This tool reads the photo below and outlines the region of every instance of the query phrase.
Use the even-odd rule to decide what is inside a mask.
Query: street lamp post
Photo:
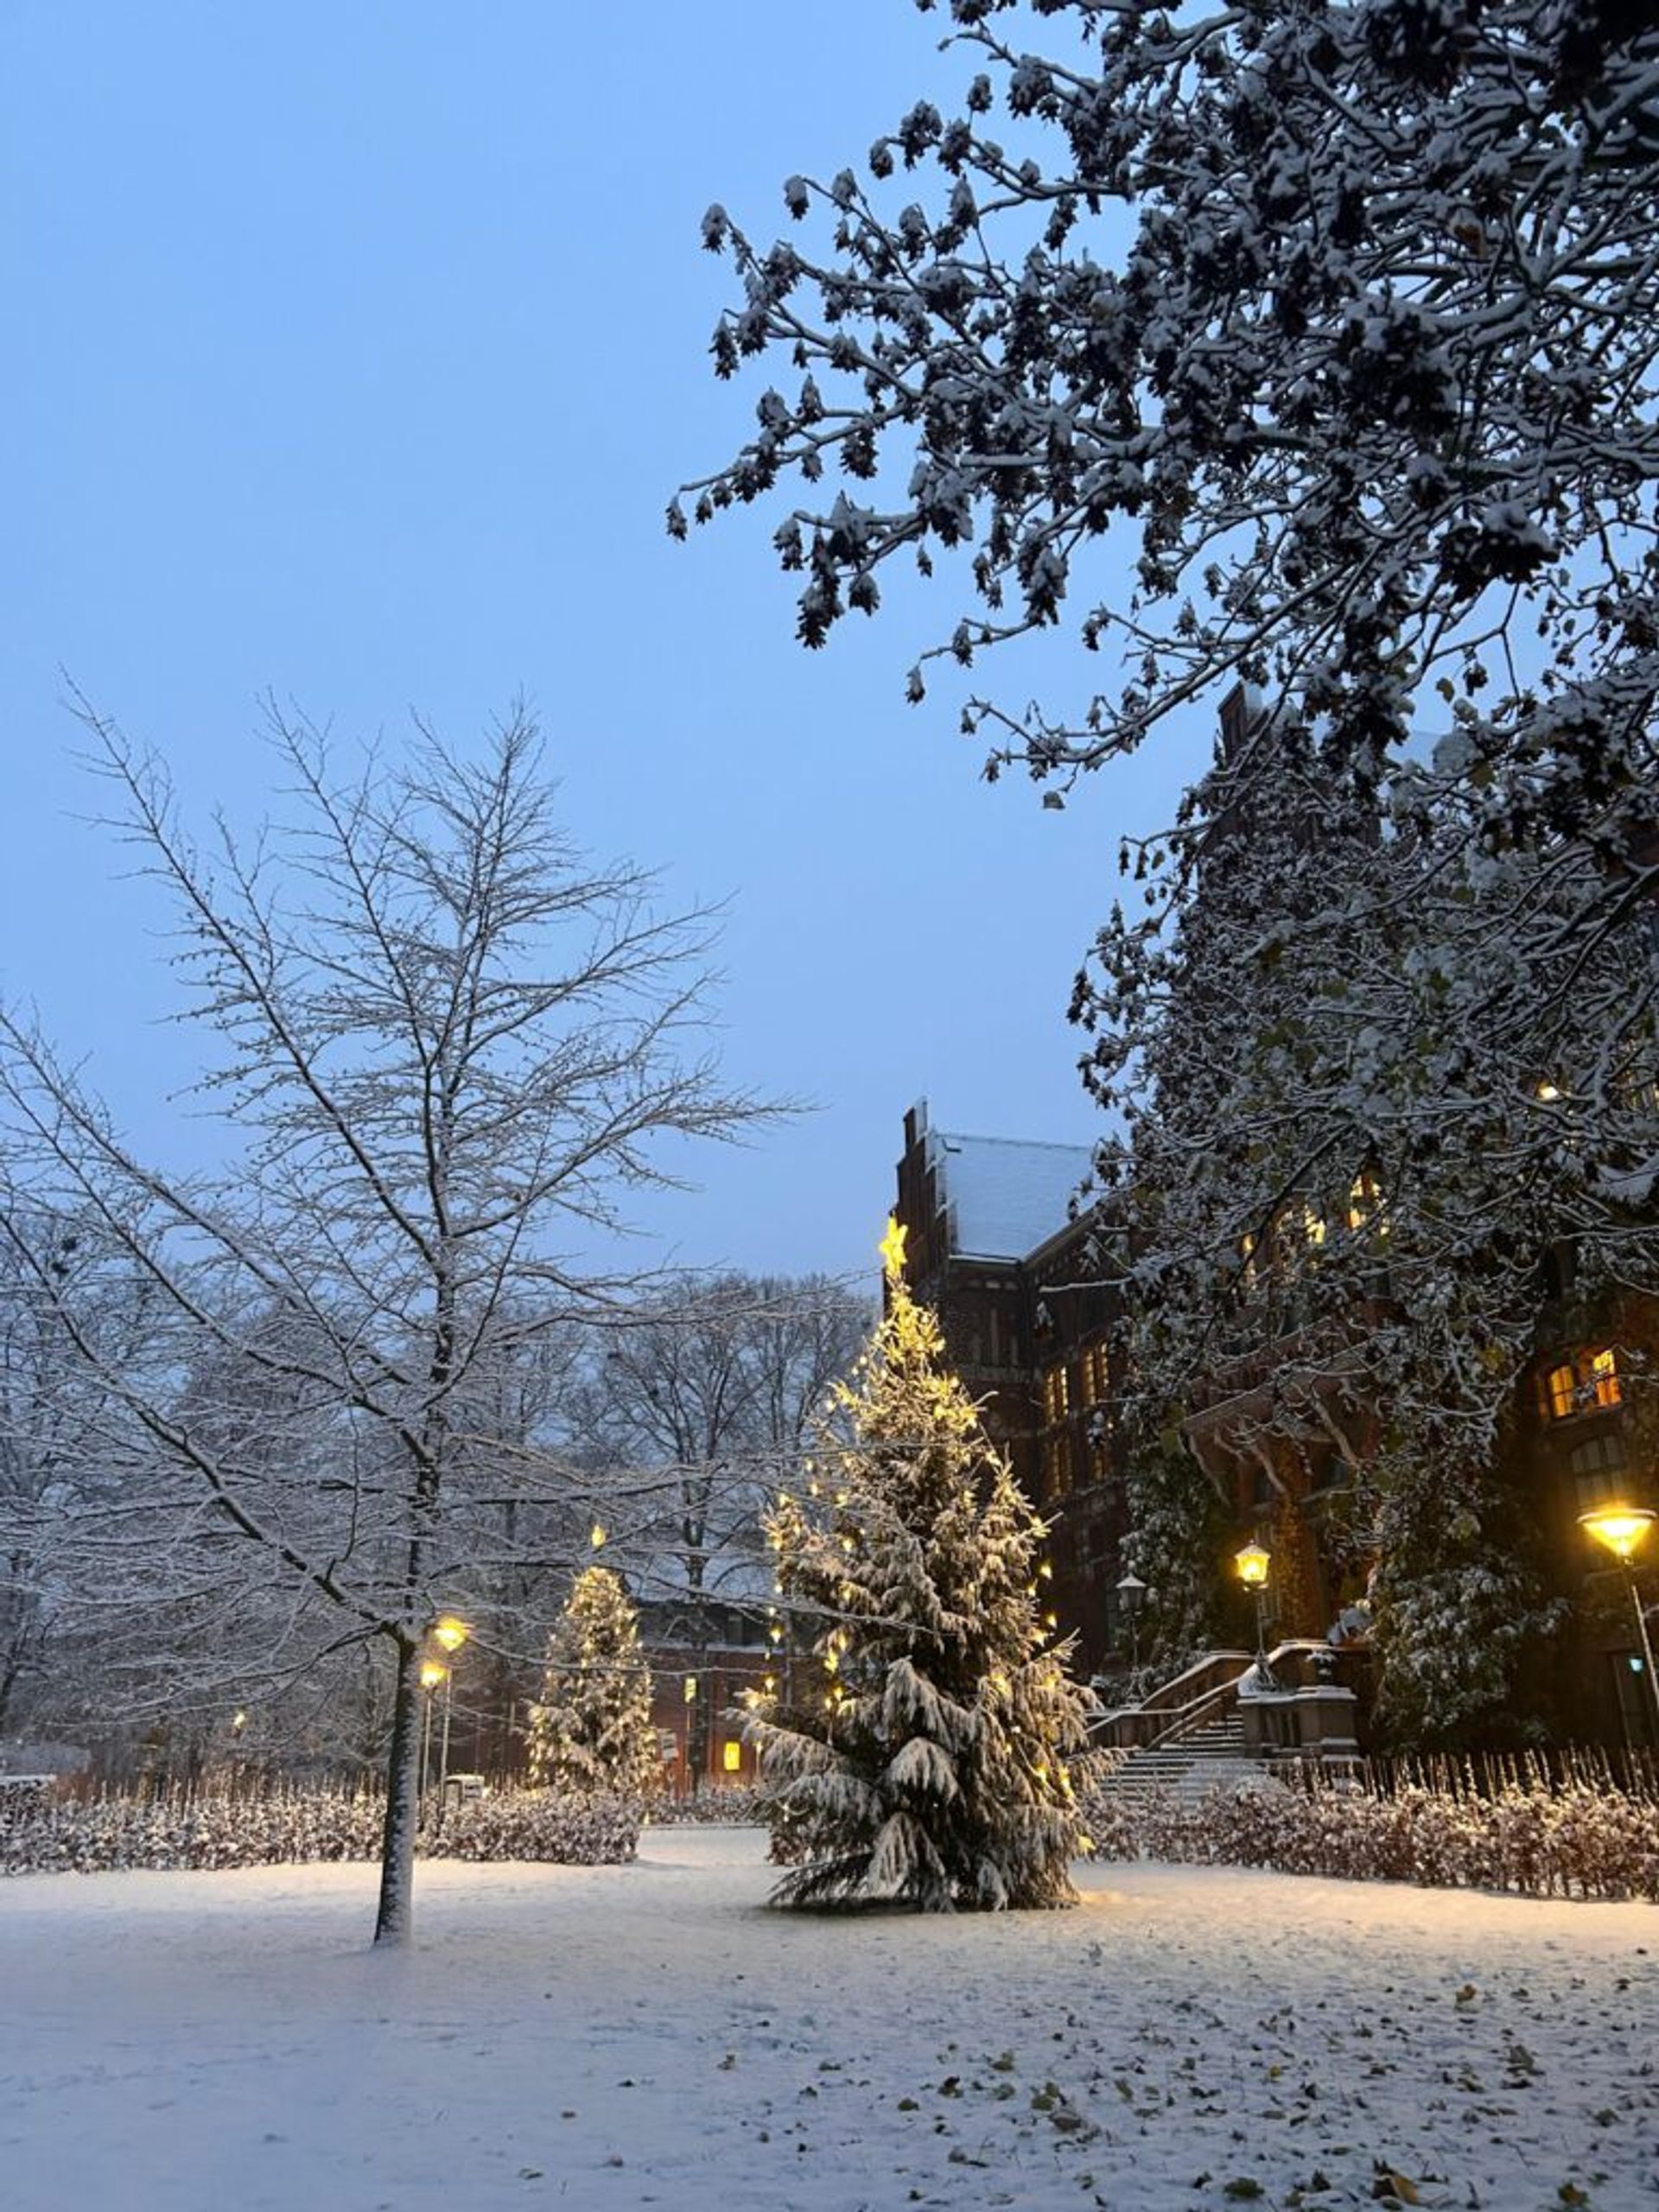
[[[424,1802],[429,1774],[433,1696],[440,1683],[447,1683],[449,1669],[439,1662],[429,1658],[422,1662],[419,1676],[420,1684],[425,1698],[418,1796],[418,1802]]]
[[[1612,1503],[1580,1514],[1580,1525],[1617,1559],[1625,1576],[1634,1612],[1640,1653],[1655,1716],[1656,1744],[1659,1744],[1659,1680],[1656,1680],[1654,1654],[1637,1576],[1635,1559],[1659,1518],[1653,1509]]]
[[[1235,1554],[1235,1565],[1241,1581],[1252,1595],[1255,1605],[1257,1642],[1255,1671],[1259,1682],[1265,1688],[1273,1682],[1265,1649],[1265,1616],[1264,1599],[1272,1554],[1255,1540]]]
[[[471,1634],[470,1625],[454,1615],[443,1615],[435,1624],[431,1632],[433,1641],[448,1656],[450,1664],[442,1667],[444,1696],[439,1775],[440,1808],[442,1811],[444,1789],[448,1779],[453,1688],[453,1661]]]
[[[1138,1636],[1138,1620],[1147,1597],[1149,1586],[1132,1571],[1128,1571],[1118,1581],[1116,1586],[1121,1611],[1128,1630],[1131,1642],[1131,1681],[1139,1675]]]

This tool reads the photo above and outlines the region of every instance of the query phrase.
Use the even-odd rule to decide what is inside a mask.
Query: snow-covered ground
[[[536,2212],[663,2206],[673,2212],[855,2212],[856,2208],[1325,2206],[1374,2202],[1381,2169],[1402,2177],[1400,2201],[1516,2212],[1586,2204],[1595,2212],[1659,2205],[1659,1912],[1649,1906],[1559,1904],[1204,1869],[1116,1866],[1084,1872],[1082,1910],[1030,1916],[829,1919],[766,1914],[761,1839],[747,1831],[657,1830],[635,1867],[588,1870],[441,1863],[420,1870],[416,1945],[402,1955],[367,1949],[375,1877],[366,1866],[20,1878],[0,1887],[0,2207],[19,2212]]]

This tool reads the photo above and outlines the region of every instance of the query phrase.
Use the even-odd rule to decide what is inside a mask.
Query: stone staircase
[[[1185,1808],[1195,1807],[1210,1789],[1253,1783],[1265,1776],[1262,1764],[1247,1751],[1243,1725],[1235,1707],[1198,1722],[1171,1740],[1131,1750],[1098,1785],[1103,1796],[1127,1806],[1141,1806],[1155,1796],[1166,1795]]]
[[[1103,1711],[1093,1726],[1096,1748],[1122,1755],[1096,1785],[1109,1800],[1141,1804],[1161,1794],[1185,1808],[1195,1807],[1211,1789],[1277,1784],[1291,1767],[1318,1766],[1330,1772],[1352,1771],[1358,1760],[1356,1692],[1333,1681],[1332,1648],[1324,1640],[1290,1637],[1265,1654],[1265,1676],[1246,1651],[1217,1649],[1200,1656],[1179,1675],[1134,1703]]]

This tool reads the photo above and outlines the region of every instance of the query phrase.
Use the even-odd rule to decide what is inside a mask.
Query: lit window
[[[1616,1351],[1608,1346],[1579,1354],[1572,1363],[1562,1363],[1549,1370],[1544,1378],[1543,1395],[1546,1410],[1552,1420],[1564,1420],[1586,1413],[1618,1408],[1623,1402]]]
[[[1305,1240],[1310,1248],[1318,1249],[1324,1244],[1326,1236],[1326,1225],[1324,1218],[1309,1205],[1305,1205],[1302,1212],[1302,1224]]]
[[[1063,1364],[1047,1369],[1043,1378],[1044,1412],[1046,1423],[1051,1426],[1065,1420],[1069,1411],[1070,1396],[1067,1371]]]
[[[1109,1364],[1107,1349],[1103,1344],[1096,1344],[1087,1348],[1082,1356],[1084,1403],[1092,1406],[1103,1402],[1109,1395]]]
[[[1068,1437],[1064,1430],[1045,1440],[1042,1452],[1042,1495],[1046,1501],[1059,1497],[1068,1492],[1072,1483]]]
[[[1615,1353],[1610,1347],[1595,1351],[1591,1357],[1589,1379],[1596,1406],[1604,1408],[1616,1406],[1622,1401]]]
[[[740,1740],[726,1739],[722,1745],[722,1768],[725,1772],[734,1774],[741,1772],[742,1758],[742,1747]]]
[[[1243,1280],[1247,1288],[1255,1288],[1257,1273],[1255,1257],[1257,1241],[1254,1235],[1247,1234],[1241,1241],[1240,1249],[1243,1264],[1242,1270]]]

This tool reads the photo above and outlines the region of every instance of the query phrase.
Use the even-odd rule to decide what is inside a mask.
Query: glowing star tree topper
[[[899,1223],[896,1216],[889,1215],[885,1234],[878,1248],[882,1262],[885,1278],[890,1283],[896,1285],[904,1280],[906,1259],[905,1248],[908,1232],[906,1227]]]

